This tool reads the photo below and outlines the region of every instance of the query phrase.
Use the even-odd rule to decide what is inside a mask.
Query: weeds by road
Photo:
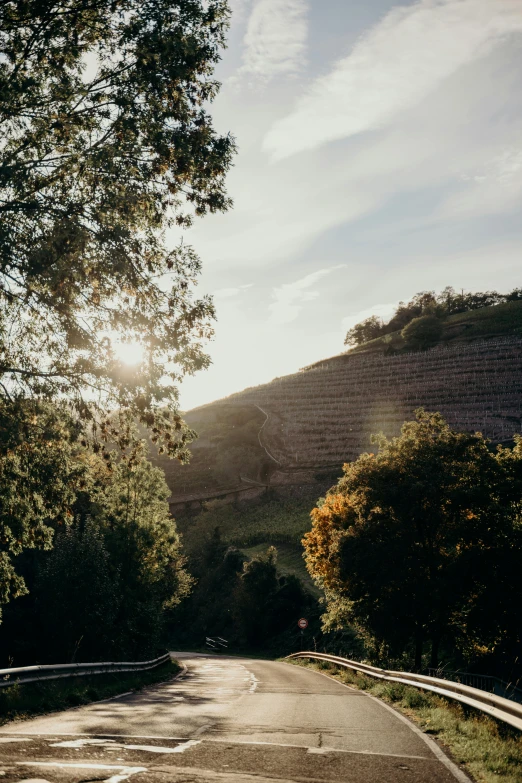
[[[96,675],[59,680],[50,680],[37,683],[18,684],[0,690],[0,726],[12,720],[23,720],[39,714],[62,710],[109,698],[125,692],[139,690],[150,685],[172,679],[180,670],[179,663],[172,661],[150,671]]]
[[[459,764],[479,783],[492,783],[501,780],[505,783],[522,783],[522,733],[465,706],[410,686],[394,683],[382,682],[356,672],[338,668],[326,662],[308,662],[295,660],[291,663],[324,672],[343,683],[364,691],[385,701],[414,721],[424,732],[436,738],[439,743],[448,750],[454,761]]]

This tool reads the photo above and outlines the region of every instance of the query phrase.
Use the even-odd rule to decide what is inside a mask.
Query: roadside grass
[[[411,719],[426,733],[434,737],[449,753],[455,762],[463,767],[470,776],[480,783],[493,783],[501,779],[505,783],[522,783],[522,733],[471,708],[410,686],[379,681],[365,675],[336,667],[326,662],[308,662],[295,660],[291,663],[324,672],[343,683],[364,691],[383,700]]]
[[[24,720],[34,716],[78,706],[112,697],[128,691],[136,691],[151,685],[172,679],[182,669],[177,662],[170,661],[151,671],[107,674],[44,681],[37,683],[17,684],[0,690],[0,725],[16,720]]]

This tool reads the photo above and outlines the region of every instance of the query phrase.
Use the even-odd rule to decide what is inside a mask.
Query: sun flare
[[[145,353],[144,346],[136,342],[120,342],[112,344],[115,356],[123,363],[130,366],[134,366],[139,364],[143,361]]]

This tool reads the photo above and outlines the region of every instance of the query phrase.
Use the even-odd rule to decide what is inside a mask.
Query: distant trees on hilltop
[[[402,330],[415,319],[424,316],[434,316],[442,319],[448,316],[473,310],[505,302],[522,300],[522,288],[517,288],[507,294],[501,294],[495,291],[468,293],[455,291],[450,285],[437,294],[433,291],[423,291],[416,294],[408,303],[400,301],[391,320],[386,323],[380,318],[374,315],[357,324],[348,331],[345,338],[344,344],[350,346],[357,346],[390,333]]]

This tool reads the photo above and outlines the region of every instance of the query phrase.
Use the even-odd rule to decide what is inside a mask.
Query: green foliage
[[[345,344],[352,346],[361,346],[368,342],[401,332],[414,320],[426,316],[430,316],[444,319],[457,315],[485,309],[495,305],[518,302],[522,301],[522,289],[515,289],[507,294],[501,294],[495,291],[470,293],[456,292],[450,285],[438,294],[433,291],[418,292],[408,303],[400,302],[389,322],[385,323],[377,317],[373,316],[354,326],[346,335]]]
[[[170,225],[187,226],[195,216],[229,208],[223,182],[235,149],[232,138],[216,134],[206,108],[220,87],[212,77],[230,17],[225,0],[99,0],[95,3],[29,0],[22,3],[3,3],[0,8],[0,117],[3,141],[0,162],[1,227],[0,232],[0,389],[7,400],[15,393],[46,398],[69,395],[84,418],[90,416],[92,405],[126,407],[161,439],[168,454],[184,456],[188,436],[176,414],[177,384],[183,376],[209,364],[202,343],[210,335],[213,309],[210,299],[193,300],[192,288],[201,266],[192,249],[183,245],[172,251],[165,245],[164,232]],[[117,341],[140,343],[146,355],[142,364],[132,368],[121,363],[114,349]]]
[[[181,553],[180,541],[174,521],[170,515],[167,499],[170,493],[162,472],[143,458],[135,467],[121,463],[96,499],[101,507],[107,545],[113,563],[117,565],[120,579],[121,601],[116,623],[119,648],[145,653],[156,648],[160,642],[166,610],[172,609],[189,592],[192,581],[184,568],[185,560]]]
[[[401,332],[406,348],[413,349],[426,349],[432,347],[438,343],[442,335],[443,329],[443,325],[439,318],[433,315],[425,315],[413,319]]]
[[[207,531],[219,526],[224,542],[228,545],[243,548],[259,545],[282,544],[292,545],[299,550],[301,537],[310,527],[309,511],[314,499],[316,489],[312,487],[310,493],[301,498],[288,499],[275,497],[268,494],[257,501],[238,504],[227,503],[222,505],[206,504],[203,510],[195,515],[180,516],[179,521],[180,529],[183,534],[185,546],[190,553],[197,551]]]
[[[110,470],[103,459],[81,449],[75,456],[75,464],[81,466],[82,485],[71,498],[69,526],[58,526],[53,550],[33,553],[21,552],[17,557],[17,568],[29,589],[29,594],[19,598],[5,609],[5,624],[0,629],[0,648],[4,659],[10,655],[25,662],[46,661],[95,660],[127,656],[132,659],[155,654],[161,645],[167,615],[190,590],[192,580],[186,571],[174,520],[170,517],[167,499],[169,493],[162,472],[148,462],[144,453],[133,452],[132,459],[122,460]]]
[[[424,640],[431,640],[432,666],[437,664],[439,642],[448,640],[472,658],[489,653],[514,661],[522,646],[520,606],[509,597],[521,592],[520,570],[515,567],[522,554],[522,528],[520,524],[522,489],[522,440],[517,437],[515,448],[491,451],[482,435],[453,432],[440,415],[419,410],[415,421],[404,423],[400,437],[389,440],[383,435],[375,436],[379,454],[364,454],[344,467],[345,475],[328,494],[323,505],[312,512],[313,527],[304,540],[309,571],[326,590],[329,612],[337,625],[349,620],[360,625],[375,641],[377,656],[384,646],[393,656],[415,645],[415,666],[420,667]]]
[[[318,631],[318,613],[315,601],[306,591],[298,578],[292,575],[280,575],[276,567],[277,551],[273,546],[249,560],[239,550],[224,543],[218,527],[212,533],[204,537],[196,554],[190,561],[190,568],[197,580],[193,593],[175,615],[174,642],[202,646],[206,637],[220,636],[228,640],[230,649],[243,649],[268,651],[283,645],[283,649],[289,650],[293,648],[292,634],[296,636],[298,619],[303,613],[315,615],[315,624]]]
[[[45,631],[45,645],[47,657],[74,662],[79,652],[83,660],[95,660],[102,653],[115,649],[116,622],[121,599],[120,571],[112,565],[101,528],[90,520],[84,525],[75,525],[58,533],[53,549],[43,561],[37,573],[34,588],[39,623]]]
[[[383,333],[384,323],[381,318],[375,316],[371,316],[353,327],[347,332],[344,343],[346,345],[361,345],[380,336]]]
[[[27,589],[23,577],[16,571],[14,559],[26,549],[49,549],[52,545],[54,529],[70,522],[75,494],[84,479],[84,466],[74,458],[74,449],[78,434],[78,428],[64,407],[54,407],[34,401],[5,402],[0,401],[0,608],[10,600],[24,594]]]

